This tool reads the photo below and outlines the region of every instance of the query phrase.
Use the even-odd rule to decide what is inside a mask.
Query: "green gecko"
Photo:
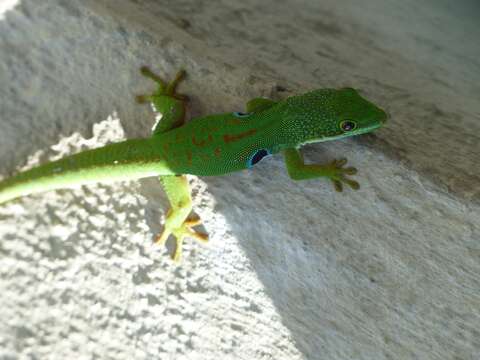
[[[337,191],[342,191],[342,182],[357,190],[360,184],[346,176],[358,172],[354,167],[345,167],[346,159],[335,160],[327,164],[305,164],[299,149],[304,144],[334,140],[370,132],[382,126],[387,117],[383,110],[361,97],[357,91],[351,88],[333,89],[320,89],[279,101],[262,98],[254,98],[247,103],[245,113],[237,112],[210,115],[185,123],[185,109],[187,97],[175,91],[186,72],[179,71],[173,81],[167,83],[146,67],[141,67],[141,73],[158,84],[157,91],[149,95],[142,95],[135,97],[138,103],[149,103],[163,116],[154,128],[152,136],[146,139],[133,139],[78,153],[17,174],[0,182],[0,203],[30,194],[54,189],[71,187],[90,183],[129,180],[158,175],[171,206],[166,216],[163,232],[157,236],[156,242],[163,245],[171,234],[176,238],[176,247],[172,258],[177,261],[181,258],[183,238],[190,237],[202,242],[208,242],[208,236],[192,229],[202,221],[197,217],[189,217],[192,210],[192,201],[186,175],[211,176],[222,175],[252,167],[266,156],[282,152],[289,176],[295,180],[311,179],[321,177],[329,178]]]

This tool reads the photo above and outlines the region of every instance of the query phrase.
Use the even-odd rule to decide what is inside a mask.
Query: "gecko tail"
[[[75,188],[86,184],[133,180],[146,177],[173,174],[165,160],[160,157],[150,142],[145,139],[135,139],[117,143],[111,144],[101,148],[89,150],[54,161],[17,174],[0,182],[0,204],[16,198],[32,194],[56,189]]]

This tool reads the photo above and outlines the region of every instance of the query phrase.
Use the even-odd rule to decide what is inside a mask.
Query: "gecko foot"
[[[336,191],[341,192],[343,191],[343,182],[350,186],[354,190],[358,190],[360,186],[358,182],[350,179],[345,176],[348,175],[353,175],[357,173],[357,169],[353,167],[344,167],[347,162],[347,158],[342,158],[338,160],[334,160],[327,166],[331,172],[331,176],[330,174],[329,177],[333,183]]]
[[[175,229],[168,229],[166,226],[162,233],[157,236],[155,242],[160,245],[164,244],[170,235],[174,235],[176,243],[174,254],[172,255],[172,259],[176,262],[180,261],[182,254],[182,246],[184,238],[189,237],[193,238],[198,241],[202,243],[208,243],[208,234],[199,233],[191,228],[200,224],[201,224],[201,219],[197,217],[189,219],[185,220],[181,226]]]
[[[159,76],[152,71],[146,66],[142,66],[140,70],[141,74],[146,77],[149,78],[158,84],[158,89],[155,93],[148,95],[137,95],[135,98],[137,102],[141,104],[151,102],[152,97],[159,96],[169,96],[182,101],[188,101],[188,96],[182,94],[176,93],[176,88],[179,83],[183,80],[186,74],[185,70],[182,69],[178,71],[175,77],[171,82],[167,83]]]

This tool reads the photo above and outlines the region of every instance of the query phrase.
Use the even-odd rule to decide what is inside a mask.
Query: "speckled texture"
[[[320,162],[344,155],[360,170],[361,191],[337,194],[323,181],[291,182],[279,156],[266,160],[252,170],[214,178],[191,178],[196,208],[213,240],[208,248],[187,242],[183,266],[175,267],[152,242],[167,203],[156,180],[38,194],[0,208],[0,359],[80,358],[123,359],[422,359],[477,360],[480,356],[480,305],[479,186],[480,75],[478,3],[465,0],[460,8],[445,0],[388,2],[326,1],[177,1],[160,4],[155,1],[89,1],[81,2],[24,0],[0,19],[0,174],[7,175],[33,155],[31,163],[121,138],[148,134],[154,121],[150,112],[129,100],[149,87],[136,70],[145,63],[163,74],[172,74],[183,64],[190,75],[181,90],[192,97],[191,114],[195,116],[212,112],[242,110],[246,99],[261,95],[281,97],[313,88],[352,86],[389,111],[392,120],[377,135],[306,147],[306,161]],[[116,111],[122,126],[115,119],[100,125],[89,142],[91,126]]]

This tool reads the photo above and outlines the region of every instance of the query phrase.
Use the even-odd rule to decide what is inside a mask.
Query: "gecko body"
[[[182,242],[185,237],[192,237],[205,243],[209,238],[191,228],[201,223],[198,217],[188,218],[192,208],[189,188],[185,175],[216,176],[250,168],[267,156],[282,152],[284,156],[288,173],[295,180],[326,177],[332,180],[336,190],[342,191],[344,183],[357,190],[360,185],[346,176],[357,173],[354,167],[344,167],[346,159],[335,160],[326,165],[305,164],[298,148],[307,143],[328,141],[369,132],[381,127],[386,120],[386,113],[381,109],[361,96],[356,90],[349,88],[316,90],[277,102],[262,98],[255,98],[247,103],[247,111],[209,115],[184,123],[186,96],[176,93],[177,84],[185,75],[181,70],[172,82],[166,83],[144,66],[141,73],[158,83],[158,90],[150,95],[137,96],[137,101],[141,103],[150,102],[163,116],[154,129],[151,137],[146,139],[132,139],[79,153],[27,170],[0,182],[0,203],[33,193],[93,183],[136,179],[158,175],[165,190],[171,206],[166,218],[164,230],[157,238],[157,242],[164,243],[171,234],[175,236],[177,244],[173,258],[178,261],[181,256]]]

